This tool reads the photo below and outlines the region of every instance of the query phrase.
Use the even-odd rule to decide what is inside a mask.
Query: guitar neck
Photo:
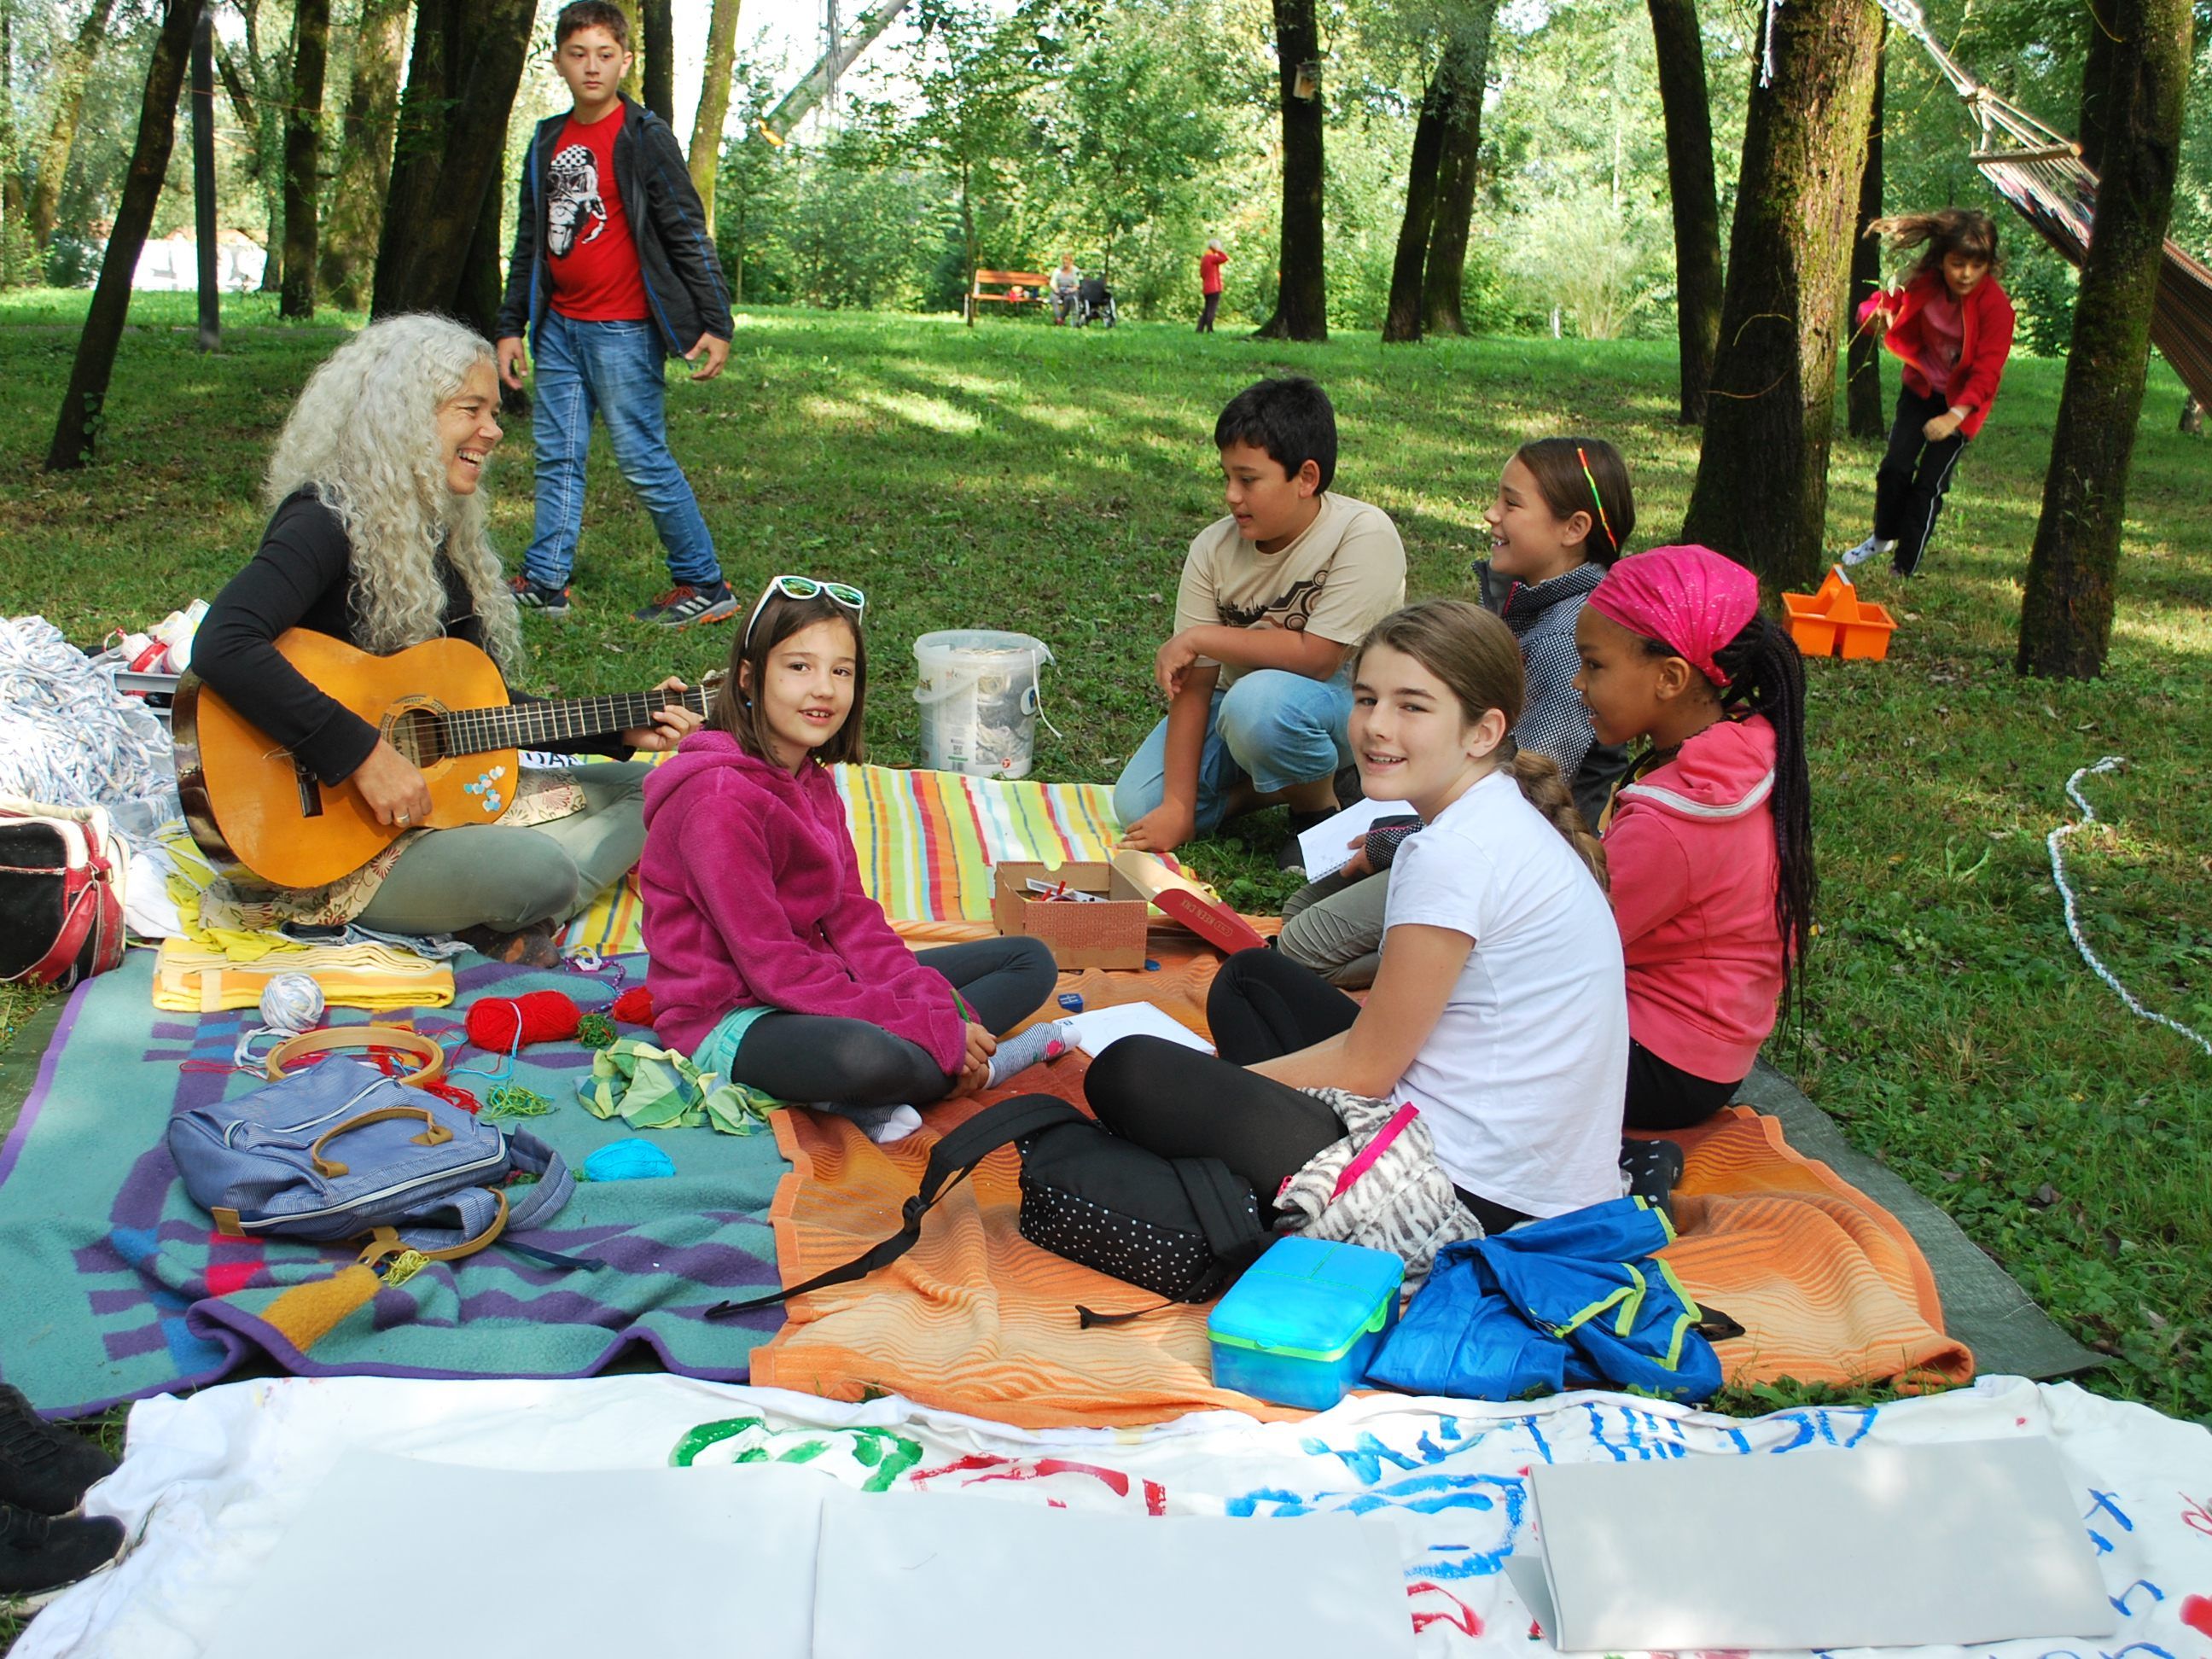
[[[441,721],[445,752],[454,754],[547,747],[556,744],[605,735],[649,725],[655,712],[665,707],[683,706],[704,717],[710,695],[705,687],[695,687],[679,693],[659,690],[450,711]]]

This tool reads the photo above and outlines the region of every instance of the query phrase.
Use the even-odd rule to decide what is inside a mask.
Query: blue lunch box
[[[1245,1392],[1276,1404],[1324,1410],[1364,1383],[1366,1368],[1397,1317],[1404,1262],[1391,1252],[1295,1236],[1278,1239],[1218,1301],[1208,1321],[1215,1386]]]

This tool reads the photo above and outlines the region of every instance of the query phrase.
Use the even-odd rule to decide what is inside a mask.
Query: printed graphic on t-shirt
[[[609,218],[601,192],[594,153],[586,144],[574,143],[557,150],[550,160],[548,199],[548,249],[551,258],[565,258],[579,245],[578,228],[587,224],[590,229],[580,239],[581,245],[594,241],[605,230]]]
[[[1217,606],[1222,624],[1232,628],[1249,628],[1266,619],[1272,624],[1292,631],[1304,631],[1328,581],[1329,569],[1325,568],[1312,577],[1295,583],[1285,594],[1255,606],[1241,605],[1222,598]]]

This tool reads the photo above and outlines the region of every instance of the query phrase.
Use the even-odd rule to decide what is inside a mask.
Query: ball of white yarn
[[[289,1036],[301,1034],[317,1028],[325,1010],[325,997],[318,981],[307,973],[289,972],[273,975],[263,991],[259,1005],[260,1016],[268,1030]]]

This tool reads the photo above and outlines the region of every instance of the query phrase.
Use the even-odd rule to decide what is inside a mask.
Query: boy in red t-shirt
[[[1203,308],[1197,327],[1198,333],[1210,334],[1215,331],[1215,319],[1224,287],[1221,268],[1229,260],[1218,239],[1209,241],[1200,259]]]
[[[675,585],[636,617],[673,628],[727,618],[738,610],[690,484],[668,448],[665,413],[665,356],[701,362],[691,380],[711,380],[722,370],[732,328],[728,293],[680,147],[665,122],[618,91],[630,59],[625,15],[608,0],[575,0],[556,19],[555,66],[574,96],[574,109],[539,123],[523,167],[515,237],[495,349],[502,380],[518,390],[529,367],[522,338],[527,325],[537,357],[535,535],[512,586],[521,605],[552,616],[565,614],[581,522],[586,458],[594,411],[605,422],[619,467],[653,518]]]

